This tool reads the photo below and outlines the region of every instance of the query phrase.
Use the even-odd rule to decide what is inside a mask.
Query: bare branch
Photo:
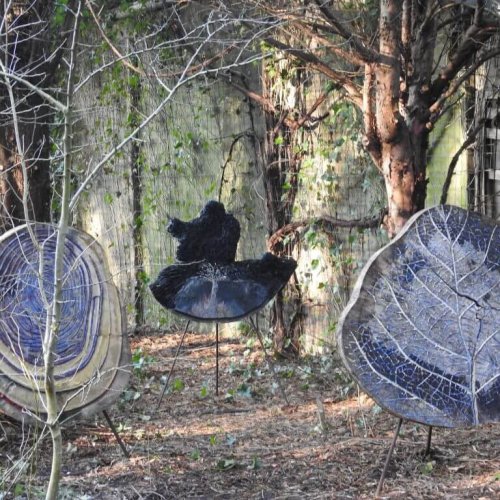
[[[127,6],[126,10],[122,10],[114,13],[113,18],[117,20],[126,19],[138,15],[138,14],[149,13],[164,9],[166,7],[172,7],[190,4],[191,0],[151,0],[149,1],[139,1]]]
[[[130,63],[128,59],[122,56],[120,52],[114,45],[104,31],[100,22],[89,0],[85,0],[85,4],[90,12],[93,19],[98,29],[100,34],[112,51],[129,70],[142,76],[145,76],[144,72],[139,68]]]
[[[0,62],[0,75],[14,80],[20,83],[37,94],[59,111],[66,112],[66,106],[58,100],[46,92],[38,86],[33,84],[28,80],[10,71]]]
[[[303,32],[319,43],[318,45],[323,49],[327,49],[333,53],[342,60],[346,60],[355,65],[360,66],[364,64],[363,59],[359,57],[357,53],[347,51],[341,48],[337,45],[333,43],[328,39],[322,36],[321,36],[307,25],[301,22],[297,22],[295,26]],[[317,29],[318,28],[322,28],[324,27],[313,23],[312,27]]]
[[[327,215],[324,215],[318,218],[310,218],[292,222],[282,227],[269,237],[267,245],[269,251],[275,251],[285,237],[291,235],[299,230],[314,226],[318,227],[327,233],[332,234],[337,228],[342,228],[373,229],[381,226],[383,219],[387,212],[387,209],[383,209],[380,214],[373,217],[368,217],[360,219],[347,220],[334,218]]]
[[[461,155],[464,150],[474,143],[478,134],[484,126],[486,119],[484,118],[478,121],[478,123],[471,132],[470,132],[465,140],[453,157],[449,165],[447,173],[445,180],[443,184],[442,192],[440,200],[440,204],[446,204],[447,202],[448,193],[452,178],[454,174],[455,168]]]
[[[469,79],[477,70],[480,67],[489,60],[500,55],[500,47],[487,53],[477,60],[455,81],[453,83],[434,103],[428,110],[432,113],[429,122],[430,126],[432,126],[442,114],[442,108],[447,99],[456,93],[460,89],[461,85]]]
[[[273,38],[268,37],[265,40],[268,44],[300,60],[310,68],[318,71],[341,85],[347,93],[350,100],[361,108],[362,104],[362,97],[360,88],[352,79],[347,77],[342,73],[333,69],[314,55],[310,53],[300,49],[293,48]]]
[[[74,210],[81,195],[87,188],[92,179],[97,175],[104,165],[120,151],[157,117],[165,106],[172,98],[178,90],[189,82],[204,75],[209,76],[221,73],[230,68],[260,60],[265,56],[259,54],[250,56],[244,60],[238,60],[238,58],[224,66],[212,69],[206,69],[198,73],[191,73],[191,69],[195,60],[199,56],[202,51],[223,28],[220,27],[208,33],[204,39],[186,62],[184,68],[175,82],[170,86],[163,82],[160,75],[153,71],[156,81],[163,87],[166,92],[166,96],[148,116],[133,130],[106,154],[102,158],[93,168],[74,193],[69,205],[70,212]]]
[[[252,133],[248,131],[244,131],[236,135],[233,140],[230,146],[228,154],[226,160],[221,168],[222,171],[218,194],[218,201],[220,202],[221,200],[223,187],[225,182],[227,182],[225,179],[225,175],[226,169],[228,165],[232,160],[233,151],[238,142],[243,138],[252,136]]]
[[[490,26],[479,24],[482,16],[481,11],[478,6],[475,14],[473,23],[466,32],[461,43],[457,48],[448,63],[440,72],[437,78],[432,82],[430,90],[432,98],[432,102],[436,102],[440,97],[460,71],[470,63],[473,57],[495,33],[499,33],[497,26]]]
[[[306,122],[313,120],[316,122],[323,120],[329,115],[329,111],[325,113],[319,117],[313,118],[312,115],[317,109],[320,105],[324,103],[331,92],[331,90],[327,90],[327,91],[319,95],[311,106],[309,110],[304,113],[303,116],[296,120],[292,128],[295,129],[305,126]]]
[[[357,39],[353,32],[346,28],[343,22],[338,19],[326,4],[325,0],[315,0],[318,7],[328,21],[335,29],[338,34],[343,38],[344,38],[355,53],[357,57],[366,63],[380,62],[380,54],[377,52],[371,49]]]
[[[364,133],[362,141],[364,146],[372,157],[378,169],[381,170],[381,159],[380,142],[376,130],[376,122],[374,96],[375,72],[373,65],[369,64],[365,64],[365,74],[363,90],[363,105],[362,109],[363,113]]]
[[[380,37],[380,52],[386,61],[376,66],[376,120],[379,137],[382,143],[391,143],[396,136],[402,119],[399,115],[400,80],[401,72],[400,62],[401,12],[402,7],[399,0],[390,0],[382,3],[379,22],[380,30],[385,35]]]

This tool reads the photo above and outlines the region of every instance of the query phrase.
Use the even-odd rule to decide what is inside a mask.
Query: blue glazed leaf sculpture
[[[344,362],[362,388],[384,408],[400,417],[433,426],[462,427],[500,421],[500,229],[498,224],[477,214],[447,205],[427,209],[415,215],[396,238],[372,257],[361,273],[351,299],[340,320],[337,332],[339,349]]]

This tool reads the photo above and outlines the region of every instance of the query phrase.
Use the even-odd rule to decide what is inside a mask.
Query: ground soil
[[[328,499],[373,499],[387,452],[397,424],[397,418],[380,409],[372,400],[359,392],[332,354],[296,360],[275,360],[277,380],[267,365],[259,343],[252,337],[226,335],[220,341],[219,397],[215,395],[214,335],[188,333],[164,399],[155,413],[164,380],[172,364],[181,334],[149,332],[131,338],[136,369],[129,388],[116,405],[108,410],[132,457],[125,457],[101,414],[90,420],[68,424],[64,430],[64,460],[61,498],[94,499]],[[431,456],[424,456],[427,427],[405,421],[389,467],[382,494],[382,498],[427,499],[500,499],[500,426],[489,425],[477,429],[461,430],[434,429]],[[0,499],[42,498],[50,467],[50,440],[44,439],[30,458],[34,432],[3,418],[0,422],[0,463],[4,492],[0,492]],[[285,402],[278,385],[284,388],[289,404]]]

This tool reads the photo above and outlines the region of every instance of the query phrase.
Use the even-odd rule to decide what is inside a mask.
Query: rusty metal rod
[[[399,435],[403,421],[400,417],[398,423],[395,433],[390,447],[388,452],[384,466],[377,488],[375,495],[375,499],[379,497],[382,490],[389,463],[393,453],[397,439]]]
[[[163,398],[168,387],[169,382],[173,372],[179,353],[184,341],[188,328],[190,324],[190,321],[187,321],[181,340],[179,344],[171,367],[164,386],[159,400],[157,405],[153,413],[153,416],[157,412],[161,404]]]

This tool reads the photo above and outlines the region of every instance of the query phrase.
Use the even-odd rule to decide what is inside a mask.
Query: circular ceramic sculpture
[[[176,252],[179,263],[163,269],[157,279],[150,287],[153,294],[160,304],[176,313],[196,321],[230,322],[239,320],[257,311],[266,305],[287,282],[296,268],[296,262],[292,259],[280,258],[268,253],[258,260],[234,261],[240,233],[239,223],[233,216],[225,211],[223,204],[215,201],[209,201],[198,217],[188,222],[172,219],[167,230],[180,242]]]
[[[91,236],[70,228],[65,241],[61,325],[54,355],[54,375],[59,407],[65,417],[77,414],[87,415],[103,409],[117,399],[128,380],[130,355],[118,293],[105,266],[105,257],[101,248]],[[0,236],[0,410],[20,421],[31,413],[39,415],[45,413],[43,341],[45,331],[47,306],[51,303],[53,294],[56,229],[49,224],[36,224],[31,226],[34,242],[26,225],[17,227]]]
[[[417,213],[393,241],[373,255],[362,271],[349,303],[340,320],[338,330],[338,345],[345,364],[363,389],[383,407],[400,417],[433,426],[460,427],[500,421],[500,228],[498,223],[457,207],[439,206]]]

